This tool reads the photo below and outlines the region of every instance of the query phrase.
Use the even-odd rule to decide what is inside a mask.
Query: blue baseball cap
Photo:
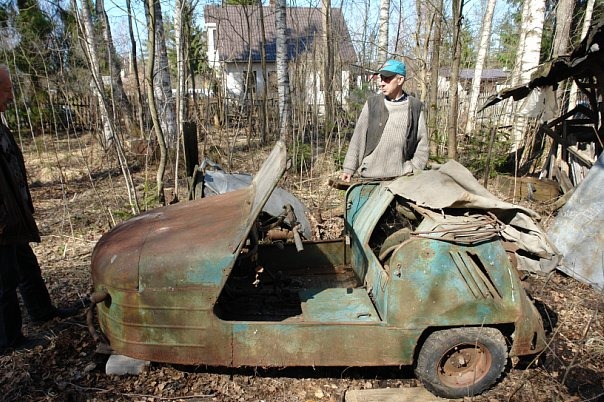
[[[396,75],[406,76],[406,67],[404,63],[396,60],[391,59],[385,62],[383,66],[379,69],[378,74],[386,77],[390,77]]]

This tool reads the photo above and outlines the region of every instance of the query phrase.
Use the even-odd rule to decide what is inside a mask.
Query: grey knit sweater
[[[369,116],[367,103],[365,103],[358,120],[347,152],[343,166],[344,173],[352,174],[356,172],[363,178],[385,178],[396,177],[417,172],[424,169],[427,163],[429,154],[428,139],[424,113],[421,112],[418,124],[418,145],[413,157],[408,161],[403,160],[403,150],[406,138],[409,110],[409,99],[400,102],[392,102],[385,99],[385,104],[389,113],[389,117],[378,145],[372,153],[363,158],[365,146],[366,135],[369,118],[375,118],[375,116]]]

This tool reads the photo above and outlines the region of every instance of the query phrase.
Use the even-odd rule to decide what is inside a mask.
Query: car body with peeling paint
[[[297,236],[269,237],[269,230],[282,230],[258,220],[264,205],[288,165],[284,143],[279,142],[249,186],[232,192],[159,208],[142,214],[116,226],[99,240],[92,255],[93,297],[102,335],[92,334],[109,344],[113,352],[144,360],[191,365],[278,367],[295,366],[391,366],[414,365],[417,376],[438,396],[457,397],[479,393],[491,386],[503,372],[509,358],[537,354],[545,348],[544,329],[539,315],[523,288],[501,236],[502,222],[490,214],[467,209],[435,211],[402,198],[385,182],[353,184],[346,192],[345,234],[337,240],[290,241]],[[290,218],[288,228],[294,233],[295,219]]]

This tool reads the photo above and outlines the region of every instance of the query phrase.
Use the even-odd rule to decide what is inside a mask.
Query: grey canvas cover
[[[503,201],[484,188],[464,166],[455,161],[449,161],[436,170],[425,171],[414,176],[398,178],[388,185],[390,191],[423,207],[438,210],[445,210],[449,208],[482,210],[492,213],[506,225],[502,233],[505,240],[515,243],[519,250],[516,254],[519,269],[530,272],[545,273],[549,272],[555,268],[559,260],[559,254],[556,248],[548,238],[540,224],[541,217],[533,210]]]

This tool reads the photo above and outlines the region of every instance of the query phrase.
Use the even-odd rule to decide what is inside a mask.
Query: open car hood
[[[165,287],[220,286],[226,276],[224,271],[231,268],[257,217],[285,170],[287,162],[285,144],[279,141],[248,187],[212,197],[161,207],[134,217],[120,224],[101,237],[94,249],[92,260],[92,282],[117,288],[142,290],[147,287]]]

